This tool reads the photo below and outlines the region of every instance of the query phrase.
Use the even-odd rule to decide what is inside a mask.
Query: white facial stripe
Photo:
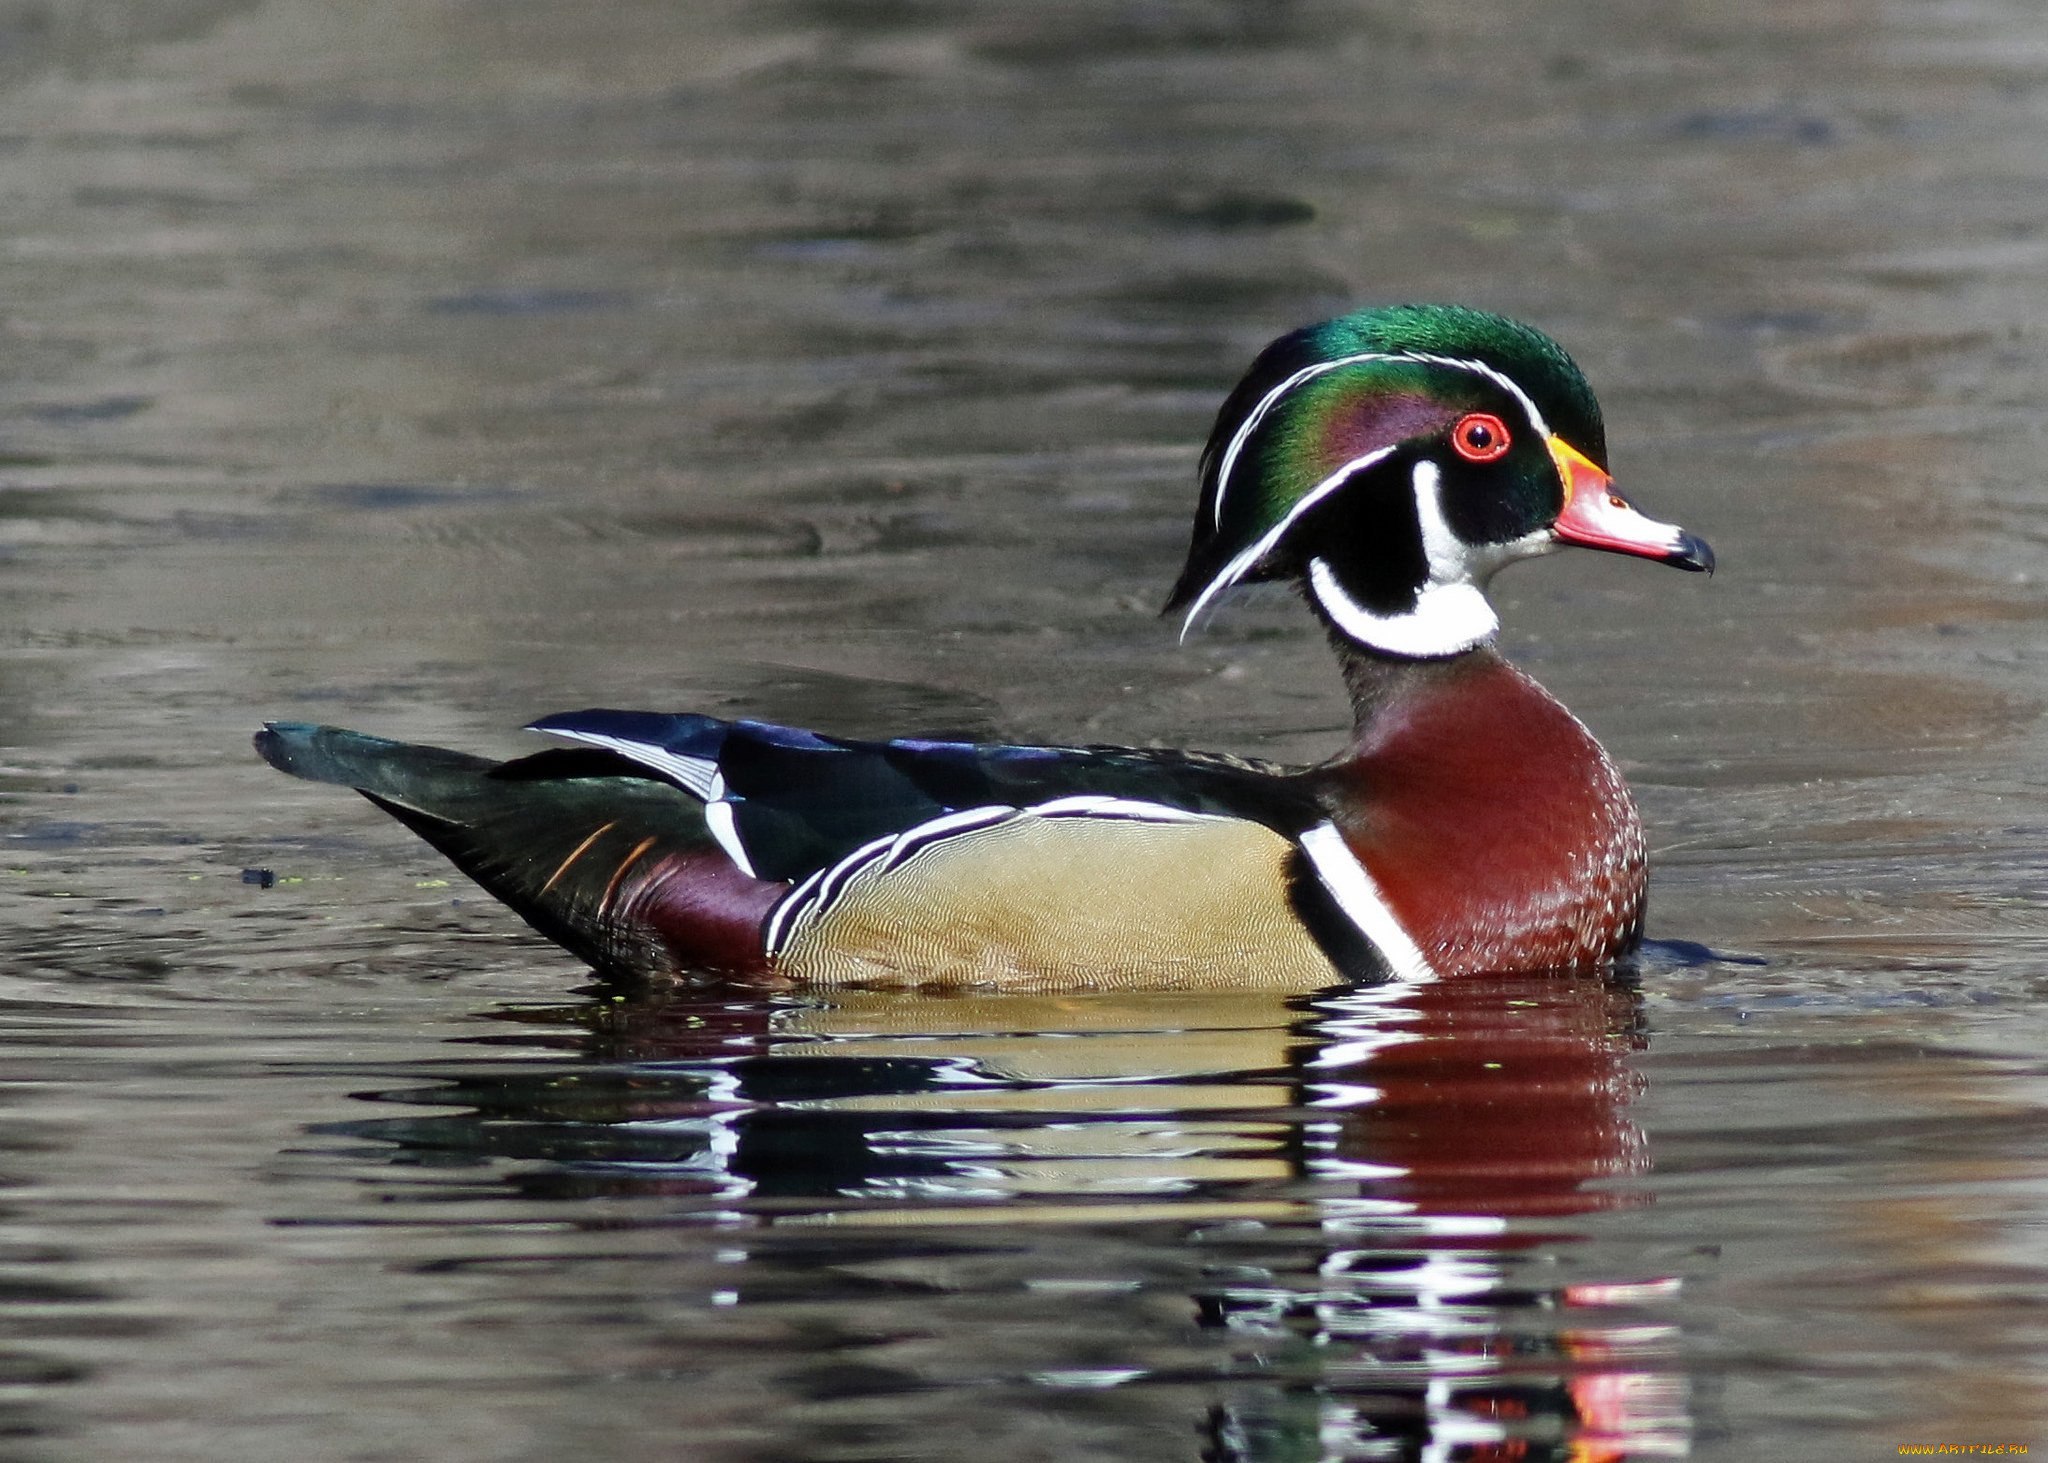
[[[1450,527],[1444,515],[1441,498],[1441,471],[1433,461],[1424,458],[1415,464],[1411,477],[1416,510],[1431,583],[1449,583],[1469,578],[1467,546]]]
[[[1496,634],[1500,623],[1483,593],[1483,585],[1499,568],[1516,559],[1548,552],[1558,545],[1546,530],[1501,544],[1474,544],[1463,540],[1448,523],[1443,507],[1441,470],[1426,458],[1416,463],[1410,478],[1429,578],[1418,588],[1415,609],[1399,615],[1381,615],[1362,606],[1349,594],[1325,559],[1312,559],[1309,568],[1310,587],[1319,604],[1343,633],[1362,644],[1394,654],[1439,658],[1471,649]]]
[[[1548,439],[1551,434],[1544,419],[1532,400],[1518,384],[1502,372],[1482,362],[1416,353],[1407,358],[1467,371],[1489,379],[1513,396],[1522,407],[1532,427],[1542,439]]]
[[[1473,543],[1461,538],[1450,526],[1443,510],[1441,469],[1433,462],[1424,459],[1416,464],[1412,478],[1418,519],[1431,583],[1442,584],[1471,581],[1483,587],[1493,574],[1510,562],[1554,551],[1560,545],[1548,528],[1536,530],[1517,539],[1496,543]]]
[[[1499,621],[1480,588],[1468,581],[1447,583],[1429,582],[1419,590],[1415,609],[1398,615],[1380,615],[1350,597],[1325,559],[1317,557],[1309,560],[1309,584],[1318,604],[1343,634],[1363,645],[1393,654],[1417,658],[1448,657],[1476,647],[1498,632]]]
[[[1386,353],[1362,353],[1302,368],[1271,389],[1260,401],[1233,435],[1219,464],[1216,495],[1213,510],[1215,527],[1221,528],[1223,501],[1230,477],[1240,451],[1268,412],[1280,399],[1302,383],[1333,370],[1369,361],[1389,361],[1406,358]]]
[[[1419,981],[1435,980],[1437,973],[1395,915],[1371,875],[1346,844],[1338,828],[1326,821],[1301,834],[1299,842],[1320,880],[1340,908],[1383,956],[1396,980]]]
[[[1298,500],[1277,523],[1252,545],[1233,557],[1197,597],[1185,617],[1180,637],[1183,641],[1199,615],[1212,599],[1230,586],[1276,546],[1279,540],[1300,517],[1346,482],[1351,476],[1376,464],[1391,454],[1394,448],[1389,446],[1349,461],[1314,486]]]
[[[1487,378],[1514,397],[1524,411],[1532,428],[1542,440],[1551,435],[1542,415],[1526,392],[1510,377],[1483,362],[1416,352],[1387,353],[1371,351],[1303,367],[1270,390],[1246,417],[1232,437],[1218,465],[1212,515],[1215,528],[1222,526],[1224,498],[1238,457],[1254,431],[1280,399],[1305,382],[1333,370],[1370,361],[1411,361],[1465,371]]]

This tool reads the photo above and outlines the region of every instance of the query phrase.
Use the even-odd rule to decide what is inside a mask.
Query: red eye
[[[1489,413],[1475,412],[1464,416],[1454,426],[1451,436],[1452,445],[1461,457],[1476,463],[1491,462],[1504,455],[1511,445],[1510,434],[1501,419]]]

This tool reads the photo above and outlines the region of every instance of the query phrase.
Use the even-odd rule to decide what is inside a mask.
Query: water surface
[[[0,1233],[4,1453],[26,1459],[1069,1459],[1872,1458],[1910,1442],[2048,1442],[2041,1431],[2048,832],[2043,491],[2048,25],[2033,7],[1804,0],[1665,14],[1622,3],[1409,5],[317,5],[310,3],[0,6],[0,794],[5,1216]],[[1195,451],[1220,396],[1270,335],[1364,300],[1456,298],[1533,319],[1567,343],[1601,392],[1620,478],[1647,507],[1711,538],[1725,567],[1713,583],[1582,555],[1522,568],[1498,585],[1509,645],[1625,763],[1652,829],[1654,950],[1618,977],[1319,996],[834,997],[604,992],[359,800],[271,775],[246,749],[255,722],[278,715],[511,753],[529,716],[593,703],[685,707],[877,730],[1170,743],[1312,760],[1337,744],[1346,714],[1319,638],[1284,598],[1237,606],[1183,648],[1154,613],[1184,550]]]

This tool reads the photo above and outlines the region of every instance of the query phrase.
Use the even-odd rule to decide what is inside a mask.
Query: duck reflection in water
[[[492,1013],[523,1028],[485,1041],[576,1052],[576,1062],[387,1096],[469,1109],[458,1116],[349,1123],[342,1129],[436,1161],[526,1160],[512,1181],[533,1200],[656,1200],[662,1225],[702,1224],[745,1270],[817,1264],[817,1246],[859,1242],[866,1257],[1002,1236],[1031,1294],[1085,1257],[1147,1300],[1126,1334],[1043,1356],[1025,1374],[1050,1384],[1133,1388],[1205,1432],[1209,1459],[1388,1457],[1615,1459],[1683,1451],[1689,1425],[1669,1328],[1642,1311],[1670,1298],[1676,1279],[1588,1259],[1583,1218],[1640,1197],[1619,1180],[1648,1168],[1645,1139],[1628,1114],[1639,1085],[1628,1058],[1642,1044],[1639,994],[1626,978],[1547,975],[1449,980],[1330,993],[1026,995],[837,992],[807,1001],[713,988]],[[944,1333],[949,1357],[986,1355],[988,1328],[934,1300],[917,1320]],[[1188,1297],[1163,1324],[1158,1296]]]

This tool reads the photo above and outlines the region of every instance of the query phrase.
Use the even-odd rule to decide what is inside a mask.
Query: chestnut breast
[[[1423,954],[1441,974],[1596,968],[1627,952],[1640,938],[1644,896],[1644,845],[1635,805],[1618,770],[1586,728],[1534,680],[1488,651],[1404,680],[1377,704],[1347,755],[1312,773],[1339,829]]]

